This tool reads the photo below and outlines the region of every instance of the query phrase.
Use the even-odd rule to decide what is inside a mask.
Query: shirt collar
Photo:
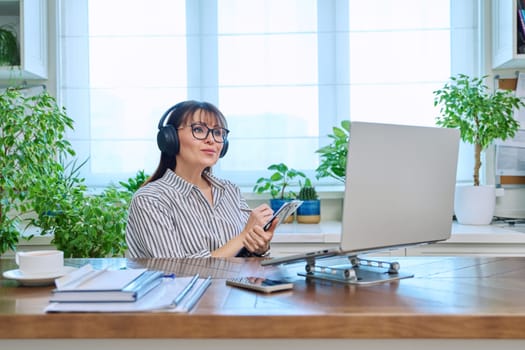
[[[186,195],[190,193],[194,189],[198,189],[198,187],[179,176],[171,169],[167,169],[165,173],[162,178],[166,183],[173,187],[177,190]],[[203,177],[209,181],[212,187],[217,189],[224,190],[225,188],[224,184],[209,171],[205,170],[203,173]]]

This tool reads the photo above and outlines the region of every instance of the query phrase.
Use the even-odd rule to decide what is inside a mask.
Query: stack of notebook
[[[95,270],[88,264],[54,281],[56,286],[52,293],[50,304],[46,307],[45,312],[133,312],[166,309],[177,312],[188,312],[197,302],[211,283],[211,278],[204,279],[196,275],[192,277],[176,277],[172,275],[166,275],[160,271],[152,271],[145,269]]]

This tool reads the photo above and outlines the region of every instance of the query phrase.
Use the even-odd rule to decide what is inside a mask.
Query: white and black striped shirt
[[[248,219],[249,213],[239,210],[248,207],[238,187],[229,181],[219,179],[208,173],[203,174],[211,183],[213,198],[213,207],[197,187],[178,176],[172,170],[167,170],[163,177],[139,189],[135,194],[131,202],[126,230],[126,239],[130,258],[154,257],[159,258],[209,257],[212,251],[219,248],[236,236],[242,231]]]

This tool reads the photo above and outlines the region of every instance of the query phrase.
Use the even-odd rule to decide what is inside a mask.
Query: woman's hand
[[[243,246],[249,251],[256,254],[263,254],[268,251],[272,237],[273,239],[274,230],[278,221],[275,219],[268,231],[264,231],[263,227],[271,218],[273,214],[273,210],[266,204],[262,204],[252,210],[249,217],[243,233]]]
[[[278,223],[278,219],[273,220],[268,230],[266,232],[263,228],[266,223],[273,217],[273,210],[266,205],[263,205],[253,210],[257,211],[252,222],[256,222],[250,227],[250,219],[246,227],[243,242],[244,247],[250,252],[261,255],[267,252],[270,248],[270,244],[274,234],[274,231]]]
[[[268,204],[262,204],[252,210],[245,226],[245,230],[250,230],[253,226],[258,225],[262,227],[273,215],[273,211]]]
[[[275,229],[277,225],[277,220],[274,220],[271,225],[269,229],[265,232],[262,226],[256,225],[246,232],[244,236],[243,243],[244,247],[249,251],[253,253],[261,255],[265,253],[269,250],[271,241],[273,237]]]

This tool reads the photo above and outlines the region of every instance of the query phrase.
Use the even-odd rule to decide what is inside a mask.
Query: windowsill
[[[451,238],[441,243],[485,243],[489,244],[496,243],[504,244],[509,243],[525,243],[525,228],[512,228],[499,223],[490,225],[481,225],[477,226],[471,225],[463,225],[453,222]],[[337,244],[340,240],[341,222],[337,221],[326,221],[319,224],[303,224],[293,223],[280,225],[277,229],[272,242],[275,243],[333,243]]]
[[[344,186],[317,186],[316,189],[320,200],[327,199],[343,199],[344,195]],[[271,197],[269,193],[264,193],[260,194],[253,192],[252,188],[242,187],[241,191],[244,198],[249,201],[256,200],[269,200]]]
[[[525,226],[513,227],[501,223],[497,223],[490,225],[463,225],[453,222],[451,238],[439,244],[525,244]],[[278,227],[273,238],[272,243],[277,245],[324,244],[336,245],[340,242],[341,221],[323,221],[318,224],[301,224],[297,223],[283,224]],[[19,250],[24,251],[36,249],[48,249],[52,248],[51,242],[52,238],[50,235],[40,236],[37,229],[32,232],[26,230],[25,235],[35,234],[33,238],[29,240],[22,238],[19,244]],[[5,253],[2,257],[11,257],[15,254],[10,251]]]
[[[323,221],[318,224],[300,224],[295,222],[288,224],[282,224],[276,229],[272,243],[338,243],[340,240],[341,222],[337,221]]]

